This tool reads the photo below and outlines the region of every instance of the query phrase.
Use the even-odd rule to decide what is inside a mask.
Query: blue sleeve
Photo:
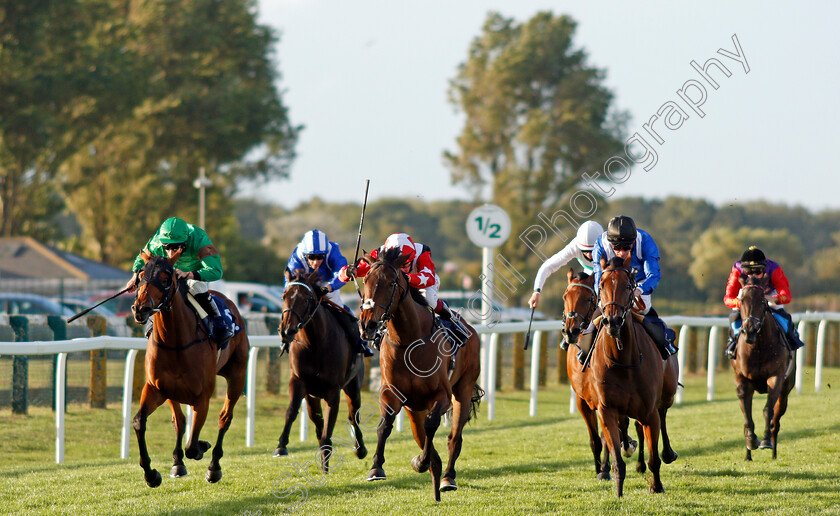
[[[643,294],[650,295],[658,285],[661,278],[661,272],[659,262],[660,258],[658,248],[652,237],[645,235],[642,242],[642,253],[644,278],[644,282],[641,286]]]
[[[600,281],[601,275],[601,262],[600,264],[601,257],[606,256],[601,242],[601,237],[596,242],[593,248],[592,256],[593,260],[593,274],[595,278],[595,287],[596,293],[599,292]]]
[[[289,271],[293,271],[297,269],[301,269],[306,270],[307,268],[300,260],[297,255],[297,246],[293,251],[291,255],[287,264],[287,268]],[[286,280],[286,284],[289,282]]]
[[[340,290],[346,282],[341,281],[338,277],[339,272],[344,266],[348,265],[347,259],[342,254],[340,250],[339,245],[335,243],[331,243],[332,247],[328,257],[328,268],[332,271],[333,277],[329,284],[333,290]]]

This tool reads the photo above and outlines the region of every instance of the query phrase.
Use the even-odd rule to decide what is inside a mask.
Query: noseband
[[[626,306],[614,301],[605,304],[601,304],[602,313],[605,313],[605,308],[613,304],[622,308],[621,323],[619,326],[623,325],[627,315],[631,309],[634,301],[632,293],[630,294],[628,303]],[[625,268],[619,268],[615,267],[602,270],[602,277],[601,281],[603,282],[603,274],[607,272],[617,271],[621,271],[627,274],[629,281],[627,285],[627,290],[632,292],[636,287],[635,277],[631,271]]]
[[[139,283],[138,288],[146,284],[154,286],[164,294],[155,307],[152,308],[152,313],[156,313],[162,311],[167,311],[171,309],[174,296],[179,290],[180,286],[180,282],[175,279],[175,275],[174,268],[167,262],[158,262],[152,269],[149,274],[144,274]],[[168,272],[174,280],[168,284],[164,285],[159,276],[161,272]],[[174,290],[171,288],[173,283],[176,285]]]
[[[321,305],[316,294],[310,286],[302,282],[296,281],[286,284],[286,289],[293,286],[300,286],[307,290],[309,294],[307,298],[306,312],[309,312],[309,307],[312,302],[316,306],[311,311],[307,317],[303,317],[292,308],[286,308],[282,310],[281,317],[288,312],[290,312],[298,318],[299,322],[296,328],[299,330],[308,324],[313,318]]]
[[[395,272],[395,279],[390,283],[391,291],[390,299],[387,306],[375,302],[372,297],[366,298],[361,306],[362,312],[369,311],[378,306],[384,310],[383,314],[378,321],[374,321],[377,325],[377,334],[381,334],[385,332],[388,321],[393,317],[392,309],[396,298],[397,288],[402,290],[397,303],[397,307],[404,300],[408,292],[408,287],[404,287],[400,284],[399,279],[401,275],[405,276],[405,273],[398,269],[390,263],[386,262],[375,262],[371,267],[368,274],[372,273],[374,268],[380,265],[388,266]]]
[[[594,288],[582,283],[570,283],[566,288],[566,292],[567,292],[574,287],[578,287],[586,289],[590,291],[592,295],[589,299],[589,306],[587,316],[574,311],[565,312],[563,315],[565,320],[572,319],[577,321],[582,330],[589,325],[590,320],[597,306],[596,300],[597,296]]]
[[[761,304],[764,308],[762,315],[760,318],[751,315],[743,321],[743,325],[746,326],[747,321],[754,321],[755,327],[755,333],[757,334],[760,332],[768,310],[767,301],[762,297]],[[763,296],[764,288],[760,285],[744,285],[741,289],[754,288],[761,289],[762,295]]]

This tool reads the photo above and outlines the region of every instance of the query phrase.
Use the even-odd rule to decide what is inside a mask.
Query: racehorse
[[[562,333],[568,344],[576,345],[581,334],[589,325],[597,309],[597,295],[594,288],[594,276],[581,272],[576,274],[570,267],[567,274],[568,284],[563,295],[564,307],[564,326]],[[592,389],[592,374],[585,371],[583,366],[573,352],[567,352],[567,372],[571,386],[575,392],[578,410],[586,423],[590,439],[590,445],[594,459],[596,473],[599,480],[610,480],[609,450],[602,443],[603,439],[598,434],[598,425],[595,407],[590,407],[579,394]],[[627,431],[630,419],[622,417],[619,426],[621,434],[622,452],[625,457],[631,457],[637,446],[637,442],[629,438]],[[643,452],[640,448],[637,471],[644,472]],[[641,429],[637,424],[637,432],[641,441]],[[603,461],[601,456],[603,451]]]
[[[358,458],[363,459],[367,454],[361,431],[357,422],[357,414],[361,406],[361,389],[364,378],[364,361],[355,351],[332,311],[342,307],[327,308],[328,300],[324,298],[317,283],[318,275],[317,271],[308,275],[300,271],[292,275],[287,269],[286,274],[287,283],[283,296],[283,307],[281,324],[278,330],[283,340],[290,343],[289,356],[291,375],[289,386],[290,404],[286,413],[285,424],[273,457],[288,455],[287,447],[291,427],[298,415],[302,399],[306,399],[310,418],[314,425],[318,436],[321,456],[321,468],[325,473],[329,471],[329,459],[332,452],[332,437],[339,409],[341,390],[345,392],[349,406],[348,429],[355,441],[352,445]],[[322,409],[321,400],[326,401],[326,425]]]
[[[769,308],[764,294],[767,278],[748,277],[746,283],[742,280],[740,308],[743,324],[736,347],[736,357],[731,361],[735,375],[736,390],[741,409],[745,417],[744,433],[746,442],[746,460],[752,460],[751,450],[771,448],[773,460],[777,455],[777,440],[780,427],[780,420],[787,408],[789,394],[794,387],[796,366],[795,354],[790,351],[785,343],[783,334]],[[763,440],[759,443],[755,433],[752,415],[752,399],[755,391],[767,395],[767,401],[764,409],[765,431]]]
[[[188,459],[200,460],[211,446],[209,442],[198,440],[207,415],[210,398],[214,394],[216,374],[227,379],[226,398],[219,417],[219,429],[210,464],[205,477],[208,482],[218,482],[222,476],[220,460],[223,455],[223,439],[232,421],[234,406],[242,394],[245,384],[249,344],[247,334],[243,331],[235,335],[224,350],[217,352],[217,344],[212,341],[195,311],[187,305],[186,297],[187,293],[186,282],[177,280],[173,266],[181,253],[168,260],[159,256],[151,256],[143,250],[141,254],[145,264],[140,274],[136,300],[132,306],[135,321],[143,325],[151,315],[154,329],[148,340],[145,358],[146,382],[142,391],[140,407],[133,420],[140,452],[140,464],[143,469],[146,482],[151,488],[161,484],[161,476],[157,470],[151,468],[145,437],[147,417],[166,400],[170,405],[177,437],[170,477],[184,477],[187,473],[183,460],[184,454]],[[180,406],[183,402],[194,408],[191,434],[186,449],[182,451],[182,440],[185,430],[185,417]],[[228,299],[216,293],[223,298],[237,325],[244,328],[244,323],[235,305]]]
[[[678,457],[671,447],[666,425],[666,411],[673,403],[678,381],[678,371],[676,355],[663,362],[654,342],[634,315],[628,316],[634,303],[635,275],[629,268],[631,255],[625,260],[615,257],[608,263],[601,258],[602,277],[599,285],[603,327],[596,338],[591,360],[592,392],[582,394],[589,407],[597,406],[599,419],[605,431],[605,439],[613,461],[612,472],[615,479],[617,496],[622,497],[625,474],[625,465],[620,455],[620,435],[618,427],[621,415],[636,419],[643,429],[649,452],[648,467],[652,473],[650,492],[664,492],[660,477],[660,458],[658,454],[658,442],[661,428],[663,443],[662,462],[671,463]]]
[[[366,254],[364,259],[372,265],[364,280],[364,295],[360,323],[364,338],[371,340],[379,333],[384,332],[380,352],[380,365],[382,384],[380,391],[380,410],[382,419],[378,428],[378,442],[368,480],[381,480],[387,478],[383,469],[385,443],[391,432],[396,415],[404,406],[407,411],[415,440],[422,450],[410,463],[418,474],[429,470],[432,476],[435,501],[440,501],[440,491],[457,490],[455,464],[461,450],[463,428],[478,406],[482,392],[476,383],[480,372],[479,339],[474,329],[461,320],[467,333],[435,331],[433,314],[418,292],[410,287],[408,277],[401,269],[407,258],[396,248],[380,252],[377,260]],[[452,427],[448,439],[449,461],[441,482],[442,462],[432,443],[442,416],[452,406]],[[456,357],[454,369],[448,372],[454,341],[464,342]]]

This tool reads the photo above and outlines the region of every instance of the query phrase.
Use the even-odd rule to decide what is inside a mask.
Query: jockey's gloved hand
[[[642,296],[642,289],[639,287],[635,287],[633,294],[634,299],[635,298],[638,298]]]
[[[328,286],[322,286],[324,287],[319,287],[319,294],[320,296],[324,296],[333,290]]]

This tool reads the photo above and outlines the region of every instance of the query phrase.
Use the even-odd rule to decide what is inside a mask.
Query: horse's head
[[[307,274],[302,270],[290,271],[286,269],[285,276],[287,281],[283,296],[282,318],[278,331],[284,342],[291,342],[298,331],[306,325],[314,316],[319,306],[320,299],[323,295],[320,288],[317,284],[318,280],[318,271]]]
[[[174,264],[180,257],[180,252],[169,259],[159,256],[152,256],[143,249],[141,256],[145,264],[139,275],[139,282],[135,301],[131,308],[135,321],[140,324],[144,324],[152,314],[162,310],[167,310],[171,308],[174,297],[178,289],[178,282],[175,275]]]
[[[609,263],[601,257],[601,267],[602,273],[599,286],[601,307],[604,321],[610,334],[613,338],[618,339],[622,327],[633,303],[633,292],[636,286],[634,275],[629,268],[632,256],[628,255],[625,261],[617,257],[612,258]]]
[[[748,276],[746,281],[740,280],[742,287],[739,294],[740,302],[740,310],[742,319],[743,329],[748,344],[754,344],[757,336],[761,330],[767,311],[767,303],[765,297],[765,288],[767,285],[767,277]]]
[[[393,248],[380,251],[377,260],[366,254],[364,258],[372,266],[364,278],[363,300],[359,322],[363,340],[373,340],[376,334],[391,318],[408,292],[409,284],[407,276],[401,269],[408,258],[401,254],[400,248]]]
[[[594,277],[582,272],[575,274],[571,268],[567,272],[568,285],[563,295],[564,307],[564,327],[562,331],[566,341],[571,344],[576,343],[581,332],[587,328],[595,311],[597,304],[597,298],[594,288]]]

